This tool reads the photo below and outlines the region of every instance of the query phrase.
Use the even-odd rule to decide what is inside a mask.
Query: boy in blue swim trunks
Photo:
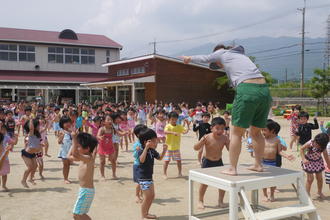
[[[156,215],[152,215],[148,212],[155,197],[154,187],[153,180],[153,175],[154,159],[160,160],[164,157],[167,150],[167,145],[163,144],[163,151],[161,155],[155,150],[158,142],[157,135],[153,130],[148,128],[143,130],[139,134],[139,139],[141,144],[141,148],[137,152],[139,159],[140,164],[138,165],[137,172],[138,181],[141,189],[143,193],[143,201],[141,205],[141,213],[142,219],[157,219]]]
[[[202,161],[202,168],[206,168],[213,167],[223,166],[222,155],[222,150],[226,147],[229,151],[229,139],[227,135],[225,135],[225,131],[226,123],[224,119],[220,117],[217,117],[212,120],[211,125],[211,133],[204,135],[196,145],[194,145],[194,150],[199,151],[204,148],[204,153]],[[208,186],[202,183],[199,189],[199,202],[198,209],[204,209],[204,196]],[[224,209],[225,205],[223,202],[225,191],[219,189],[219,195],[218,206]]]
[[[263,134],[265,138],[265,146],[263,160],[263,165],[266,166],[277,166],[277,159],[276,161],[277,154],[291,161],[295,159],[293,155],[289,155],[285,154],[282,150],[282,146],[281,142],[278,137],[278,134],[280,130],[280,126],[277,122],[273,121],[268,121],[266,125],[266,128],[262,130]],[[263,201],[267,202],[271,202],[275,201],[274,194],[276,188],[275,186],[270,188],[270,197],[267,192],[267,188],[263,188],[264,197]]]
[[[141,148],[141,144],[139,140],[138,140],[133,144],[133,148],[132,148],[134,160],[133,165],[133,180],[136,184],[137,182],[136,189],[136,203],[142,203],[143,199],[142,198],[142,192],[140,188],[140,186],[138,182],[137,170],[140,163],[139,159],[138,150],[142,149]],[[138,138],[139,138],[139,133],[143,130],[148,128],[147,126],[142,124],[137,124],[139,125],[136,125],[133,131],[134,135]]]
[[[91,135],[87,133],[78,133],[78,128],[71,133],[73,141],[73,145],[71,150],[69,153],[69,159],[76,161],[81,161],[79,167],[78,175],[80,187],[77,200],[74,207],[73,212],[73,218],[76,220],[91,219],[87,214],[94,198],[95,192],[93,181],[94,173],[94,168],[96,153],[96,147],[98,143],[97,139]]]

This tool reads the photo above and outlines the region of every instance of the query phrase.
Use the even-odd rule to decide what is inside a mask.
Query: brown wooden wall
[[[194,104],[199,101],[204,102],[212,101],[213,102],[220,102],[223,106],[227,103],[232,103],[233,99],[233,92],[228,91],[228,87],[219,90],[216,88],[215,79],[221,75],[221,73],[207,69],[181,63],[174,62],[161,59],[155,59],[156,73],[156,97],[159,101],[176,103],[184,101],[190,104]]]
[[[156,84],[154,83],[144,83],[145,91],[145,101],[149,103],[154,103],[154,102],[156,99]]]

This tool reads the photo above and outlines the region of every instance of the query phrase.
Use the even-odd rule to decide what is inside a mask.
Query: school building
[[[8,101],[31,100],[40,97],[47,103],[51,101],[59,103],[66,101],[77,103],[81,101],[87,101],[91,102],[98,98],[107,98],[104,89],[100,88],[90,88],[80,85],[84,83],[109,79],[107,67],[101,66],[103,64],[119,60],[120,56],[121,45],[106,36],[93,34],[82,34],[66,29],[60,32],[22,29],[8,28],[0,28],[0,101]]]
[[[231,103],[233,99],[233,92],[226,86],[217,90],[216,78],[225,74],[223,70],[216,71],[210,70],[208,66],[197,64],[183,64],[181,60],[157,54],[153,54],[107,63],[102,66],[108,67],[109,79],[88,83],[81,84],[89,88],[103,88],[107,90],[109,96],[113,101],[120,102],[124,101],[129,102],[145,103],[146,102],[153,103],[156,99],[157,101],[178,103],[184,101],[193,104],[199,101],[207,101],[220,102],[223,106],[226,103]]]

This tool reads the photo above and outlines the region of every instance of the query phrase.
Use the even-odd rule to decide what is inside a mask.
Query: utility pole
[[[304,7],[301,9],[297,9],[301,11],[302,11],[303,20],[302,23],[302,37],[301,54],[301,77],[300,90],[300,94],[301,98],[303,96],[304,82],[304,63],[305,41],[305,18],[306,4],[306,0],[304,0]]]
[[[288,78],[287,67],[285,70],[285,83],[287,83],[288,82]]]
[[[156,52],[156,45],[157,43],[155,38],[154,41],[149,43],[150,46],[152,43],[153,47],[153,54],[156,54],[157,50]]]

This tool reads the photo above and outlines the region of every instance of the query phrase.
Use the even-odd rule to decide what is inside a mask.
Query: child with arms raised
[[[225,120],[221,117],[217,117],[212,120],[211,125],[211,133],[204,135],[194,147],[195,151],[199,151],[204,148],[204,155],[202,161],[202,168],[207,168],[212,167],[223,166],[222,155],[222,151],[224,147],[229,148],[229,140],[228,136],[224,135],[226,124]],[[199,206],[198,204],[199,209],[204,209],[204,196],[208,186],[201,183],[199,190]],[[224,208],[225,206],[223,202],[225,191],[219,189],[219,195],[218,204],[220,208]]]
[[[158,142],[157,138],[157,134],[151,129],[143,129],[139,135],[139,139],[141,144],[141,148],[136,152],[139,156],[139,160],[140,164],[138,165],[137,172],[138,181],[141,189],[143,193],[143,201],[141,205],[141,215],[142,219],[156,219],[157,217],[149,213],[149,210],[153,201],[155,197],[154,187],[153,180],[153,175],[154,159],[161,160],[165,154],[167,149],[167,145],[163,145],[163,151],[161,155],[155,150]]]
[[[73,141],[72,149],[69,153],[68,157],[72,160],[76,161],[80,161],[78,175],[80,187],[77,200],[74,207],[73,214],[73,218],[76,220],[86,220],[91,219],[87,214],[94,198],[95,192],[93,181],[94,175],[94,168],[96,153],[96,149],[98,142],[96,138],[91,135],[87,133],[78,133],[76,129],[71,134]]]

